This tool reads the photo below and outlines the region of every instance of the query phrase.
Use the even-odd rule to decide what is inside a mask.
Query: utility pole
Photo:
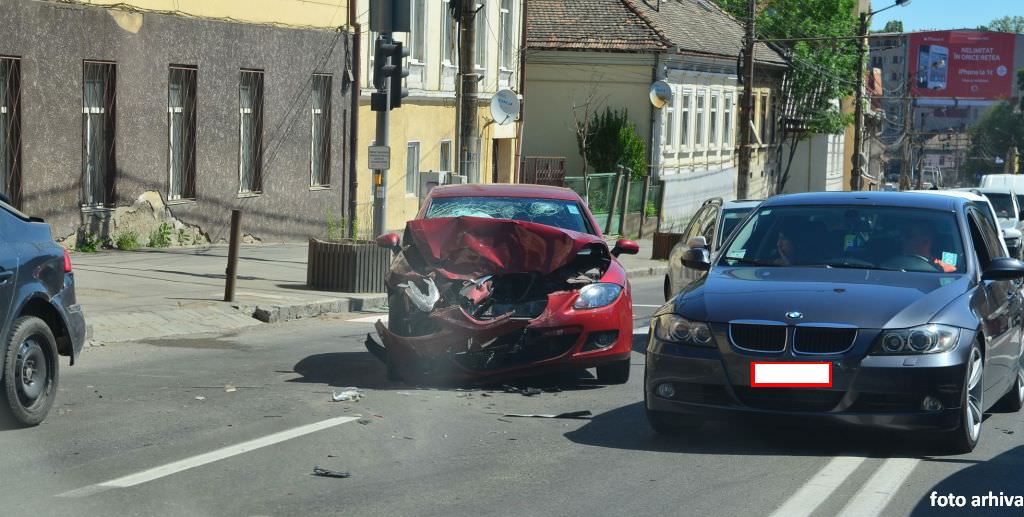
[[[855,101],[855,111],[854,146],[852,162],[851,184],[850,185],[851,191],[857,191],[862,190],[862,181],[864,166],[862,158],[862,137],[864,122],[863,95],[864,90],[865,44],[868,28],[868,13],[860,13],[858,36],[858,46]]]
[[[460,88],[457,95],[459,130],[459,174],[465,176],[468,183],[476,183],[480,181],[479,166],[479,129],[477,109],[479,76],[475,68],[475,43],[476,39],[475,20],[477,13],[476,0],[462,0],[459,4],[459,28],[460,32],[459,63]]]
[[[756,9],[755,0],[748,0],[746,28],[744,42],[743,65],[743,98],[740,108],[740,142],[737,184],[737,199],[747,199],[751,164],[751,124],[754,107],[753,87],[754,71],[755,24]]]
[[[912,173],[911,168],[910,145],[911,147],[913,117],[912,108],[912,98],[909,94],[909,86],[908,89],[908,95],[905,100],[903,115],[903,140],[901,148],[902,150],[902,163],[899,190],[908,190],[912,187],[910,177]]]

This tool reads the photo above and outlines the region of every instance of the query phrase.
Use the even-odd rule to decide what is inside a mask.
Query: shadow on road
[[[564,435],[567,439],[580,444],[618,449],[673,453],[737,455],[833,456],[843,454],[890,457],[916,457],[933,453],[935,448],[925,441],[912,439],[913,435],[886,431],[836,425],[809,419],[750,417],[737,417],[707,422],[700,430],[673,436],[656,435],[647,423],[642,402],[638,402],[597,415],[582,427]]]
[[[945,514],[970,515],[1021,515],[1021,508],[1010,505],[993,506],[984,499],[978,501],[981,506],[972,506],[972,499],[975,495],[986,499],[990,492],[997,497],[1002,493],[1009,497],[1024,496],[1024,491],[1020,483],[1020,467],[1024,462],[1024,444],[1009,450],[987,461],[979,461],[967,468],[960,470],[939,482],[935,486],[921,493],[921,500],[911,513],[911,517],[922,517]],[[930,494],[934,491],[941,496],[963,496],[966,500],[966,507],[932,507]],[[926,461],[936,461],[943,462],[948,460],[939,459]]]
[[[385,365],[370,352],[339,352],[312,355],[301,360],[293,367],[293,371],[303,377],[287,381],[324,384],[334,387],[354,387],[384,390],[400,390],[413,388],[466,389],[489,391],[504,391],[506,387],[525,388],[536,388],[542,391],[582,391],[605,387],[589,371],[572,371],[560,372],[543,375],[496,381],[458,382],[446,382],[442,379],[432,382],[421,382],[413,384],[387,381]]]

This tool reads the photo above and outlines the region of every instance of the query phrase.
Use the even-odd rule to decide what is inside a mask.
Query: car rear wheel
[[[24,426],[34,426],[40,424],[45,418],[52,405],[57,391],[58,375],[58,354],[54,337],[52,331],[44,321],[38,318],[29,316],[20,318],[14,321],[6,341],[3,380],[7,409],[16,422]]]
[[[944,447],[953,453],[967,453],[973,451],[980,439],[983,418],[984,360],[977,342],[972,345],[967,366],[963,393],[961,399],[960,424],[956,430],[947,432],[942,437]]]
[[[400,297],[400,295],[391,295],[388,299],[388,329],[400,335],[408,335],[408,325],[406,320],[405,303]],[[387,381],[397,381],[404,380],[395,365],[391,354],[389,350],[385,347],[385,360]]]
[[[603,366],[596,367],[598,381],[605,384],[624,384],[628,382],[630,374],[630,361],[627,357],[627,359],[619,361]]]

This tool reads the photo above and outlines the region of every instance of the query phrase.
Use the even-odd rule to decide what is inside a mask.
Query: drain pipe
[[[359,106],[361,91],[361,26],[357,20],[356,1],[348,0],[348,11],[349,25],[352,30],[353,37],[351,47],[353,80],[351,89],[350,124],[349,147],[348,210],[348,225],[347,232],[350,238],[355,238],[357,209],[358,176],[357,171]]]

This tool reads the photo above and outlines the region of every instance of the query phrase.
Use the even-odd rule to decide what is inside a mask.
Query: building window
[[[760,140],[762,145],[768,145],[769,143],[767,136],[767,126],[768,96],[762,94],[760,97],[759,113],[758,118],[758,128]]]
[[[475,66],[479,69],[485,69],[487,60],[487,42],[490,37],[487,16],[487,10],[488,8],[486,0],[477,0],[478,9],[474,17],[475,32],[476,36],[475,47]]]
[[[90,206],[102,206],[114,203],[116,165],[114,161],[115,155],[115,87],[116,83],[115,64],[110,63],[86,61],[83,68],[83,204]]]
[[[899,74],[896,72],[892,72],[890,78],[891,76],[891,81],[898,81],[899,79]]]
[[[409,60],[417,62],[421,62],[425,61],[425,45],[424,41],[426,30],[425,32],[426,13],[424,4],[426,0],[413,0],[411,3],[411,32],[408,37],[409,45]]]
[[[197,70],[193,68],[172,66],[169,71],[168,92],[168,137],[169,151],[168,156],[169,178],[168,199],[195,199],[196,127],[196,86]]]
[[[442,5],[442,30],[441,51],[443,64],[452,66],[456,65],[456,42],[454,36],[454,28],[455,22],[450,9],[452,4],[449,0],[443,0]]]
[[[719,111],[719,94],[716,92],[711,95],[710,102],[709,127],[709,142],[712,146],[716,146],[717,142],[718,119]]]
[[[705,111],[705,103],[706,91],[699,89],[696,93],[696,108],[695,131],[694,145],[699,148],[704,147],[704,133]]]
[[[405,186],[407,194],[417,194],[418,190],[419,174],[420,145],[419,142],[409,142],[407,145]]]
[[[0,193],[6,196],[16,208],[21,206],[20,156],[20,60],[15,58],[0,58]]]
[[[881,67],[883,62],[883,58],[880,56],[876,56],[872,58],[872,67],[876,68],[880,68]]]
[[[240,74],[239,99],[239,135],[240,139],[239,156],[239,193],[258,193],[262,191],[262,153],[263,105],[263,71],[257,70],[242,70]]]
[[[681,145],[684,148],[689,148],[691,139],[690,138],[690,118],[691,94],[690,90],[684,90],[680,98],[680,132],[679,130]]]
[[[512,0],[501,0],[500,11],[500,31],[501,59],[500,68],[507,70],[512,70],[514,62],[513,55],[515,45],[514,42],[514,27],[512,13]]]
[[[311,121],[311,135],[310,186],[330,186],[331,140],[331,94],[332,76],[325,74],[314,74],[312,78]]]
[[[439,171],[445,172],[449,172],[452,170],[451,165],[451,159],[452,141],[448,140],[440,142],[439,155],[440,153]]]
[[[724,148],[731,149],[733,145],[732,127],[733,123],[733,93],[725,93],[724,96],[723,108],[724,112],[723,117],[723,130],[722,143]]]
[[[890,61],[894,64],[899,64],[900,62],[900,57],[899,55],[895,55],[893,56],[892,57],[892,61]]]
[[[675,148],[674,129],[676,116],[675,115],[675,108],[669,103],[665,108],[665,114],[664,125],[662,135],[662,145],[666,148],[665,150],[667,151]]]

